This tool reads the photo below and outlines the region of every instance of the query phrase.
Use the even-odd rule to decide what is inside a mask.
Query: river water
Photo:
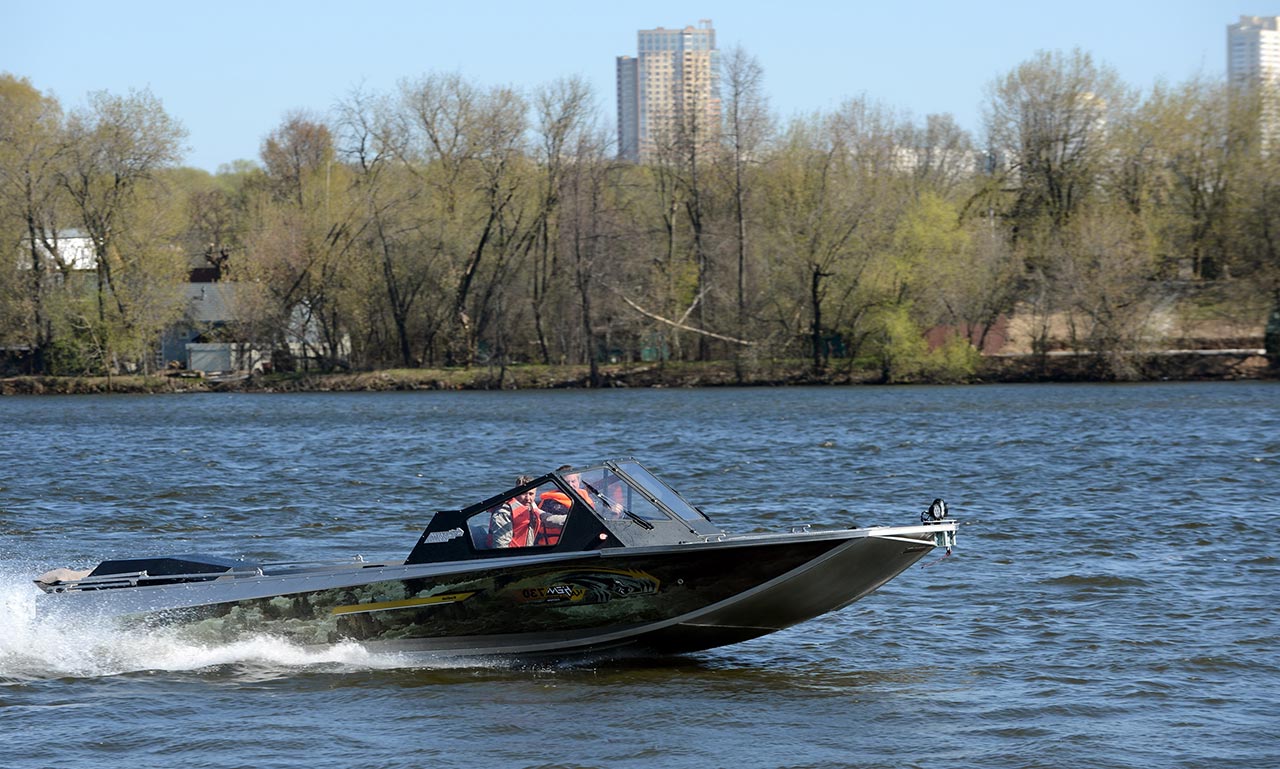
[[[7,767],[627,767],[1280,767],[1278,516],[1280,512],[1280,383],[578,391],[572,392],[0,397],[0,766]],[[964,522],[954,556],[911,568],[872,596],[840,612],[746,644],[679,658],[623,664],[515,669],[370,655],[354,645],[316,653],[266,638],[214,647],[47,618],[38,611],[32,577],[46,569],[139,554],[199,552],[267,559],[403,556],[436,508],[463,506],[507,487],[514,475],[633,454],[733,532],[800,524],[910,524],[936,495]]]

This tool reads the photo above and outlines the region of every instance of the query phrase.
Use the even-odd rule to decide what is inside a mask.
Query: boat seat
[[[45,573],[36,578],[35,582],[42,587],[51,587],[59,583],[76,581],[83,579],[89,575],[92,570],[78,570],[67,568],[56,568]]]

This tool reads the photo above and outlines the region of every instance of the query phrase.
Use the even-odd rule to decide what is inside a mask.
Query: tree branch
[[[755,342],[731,337],[704,330],[662,317],[643,308],[621,292],[611,288],[630,307],[641,314],[647,317],[683,330],[728,342],[745,346],[753,346]]]

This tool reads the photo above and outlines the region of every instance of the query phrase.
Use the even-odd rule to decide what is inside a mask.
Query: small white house
[[[91,271],[96,269],[96,260],[92,242],[88,236],[75,229],[56,232],[47,245],[43,242],[37,243],[37,248],[51,264],[75,271]],[[19,255],[18,267],[28,270],[32,269],[29,241]]]

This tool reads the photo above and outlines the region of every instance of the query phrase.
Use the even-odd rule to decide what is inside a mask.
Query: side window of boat
[[[496,506],[473,515],[467,519],[467,526],[474,548],[482,550],[490,549],[497,546],[494,542],[494,537],[490,527],[498,507]]]
[[[483,550],[492,549],[549,546],[557,544],[572,506],[571,498],[553,483],[549,482],[504,501],[469,517],[467,523],[474,548]]]

